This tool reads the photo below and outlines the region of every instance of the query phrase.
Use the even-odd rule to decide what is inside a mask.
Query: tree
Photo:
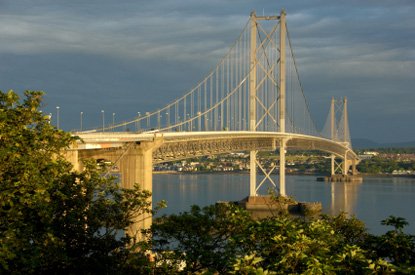
[[[159,253],[153,271],[157,274],[320,274],[414,274],[414,236],[402,234],[402,228],[407,224],[404,219],[391,217],[382,224],[395,226],[395,230],[380,236],[370,235],[363,223],[354,217],[348,219],[345,212],[335,217],[323,216],[320,220],[282,217],[272,217],[255,220],[251,219],[247,211],[232,205],[221,204],[218,212],[214,206],[201,209],[194,205],[190,212],[186,212],[161,219],[158,223],[154,223],[151,229],[154,239],[152,244],[154,250]],[[181,272],[178,268],[178,263],[186,263]]]
[[[151,203],[147,200],[152,193],[139,189],[138,185],[129,190],[121,188],[114,177],[103,178],[95,162],[85,162],[86,169],[80,173],[73,171],[70,163],[66,161],[62,152],[79,139],[50,125],[50,120],[40,112],[44,93],[26,91],[24,103],[20,103],[18,95],[12,91],[7,94],[0,91],[0,264],[0,273],[5,274],[40,273],[99,274],[111,274],[120,270],[131,252],[136,250],[138,244],[134,244],[132,236],[121,234],[132,222],[136,217],[144,212],[152,212]]]
[[[185,263],[183,273],[188,274],[194,274],[198,272],[207,271],[214,273],[225,274],[225,272],[232,270],[232,266],[235,262],[235,257],[239,248],[233,244],[230,240],[233,236],[241,233],[249,222],[250,218],[248,212],[232,205],[222,204],[210,206],[202,208],[196,206],[192,206],[190,212],[185,212],[178,215],[163,216],[160,222],[154,223],[149,233],[153,236],[152,248],[159,256],[155,258],[159,267],[156,274],[162,274],[164,269],[165,274],[173,274],[174,269],[167,269],[172,267],[163,265],[163,263]],[[171,253],[164,253],[167,251],[171,251]]]
[[[372,258],[379,258],[384,259],[396,266],[398,271],[402,274],[415,274],[415,236],[404,233],[403,228],[408,225],[409,225],[404,218],[391,216],[381,222],[382,225],[393,226],[395,230],[391,230],[382,235],[378,236],[374,235],[369,236],[368,241],[364,243],[364,248],[370,252]]]

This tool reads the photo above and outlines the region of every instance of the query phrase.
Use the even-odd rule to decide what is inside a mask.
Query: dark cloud
[[[80,112],[84,112],[84,126],[89,127],[101,124],[101,109],[110,117],[115,112],[117,120],[126,120],[135,117],[138,111],[144,112],[159,108],[191,89],[213,69],[236,40],[254,9],[258,15],[276,15],[283,7],[287,12],[287,22],[302,83],[313,115],[318,124],[322,125],[327,114],[331,97],[349,99],[349,119],[352,137],[372,139],[379,142],[414,140],[415,134],[412,118],[415,114],[412,104],[415,100],[414,90],[415,56],[415,22],[413,1],[229,1],[192,1],[188,0],[170,1],[114,1],[104,0],[82,1],[22,0],[18,1],[4,0],[0,2],[0,36],[2,43],[0,50],[0,90],[44,90],[47,94],[45,112],[56,114],[56,106],[60,106],[61,127],[67,130],[79,127]]]

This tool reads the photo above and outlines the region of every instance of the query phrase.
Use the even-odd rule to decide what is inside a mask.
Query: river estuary
[[[404,218],[409,222],[409,226],[404,229],[405,233],[415,234],[415,178],[364,178],[362,183],[333,183],[316,181],[316,176],[286,176],[286,192],[288,196],[293,196],[297,201],[316,202],[322,202],[322,212],[331,215],[335,215],[343,211],[354,215],[366,224],[372,234],[383,234],[393,227],[382,226],[380,222],[391,215]],[[207,206],[213,204],[217,201],[238,201],[246,197],[249,191],[249,175],[243,174],[153,174],[153,202],[167,200],[167,208],[163,209],[157,216],[188,211],[191,205]],[[259,190],[258,194],[267,194],[267,188],[273,186],[267,181]],[[258,183],[262,180],[259,176]],[[279,179],[274,176],[275,181]]]

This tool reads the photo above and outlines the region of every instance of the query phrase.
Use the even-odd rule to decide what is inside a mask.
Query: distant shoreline
[[[153,171],[154,176],[155,175],[172,174],[230,174],[228,175],[237,174],[249,174],[249,171],[232,171],[228,172],[220,171],[181,171],[183,172],[175,171]],[[362,173],[357,175],[366,178],[389,178],[393,177],[400,178],[415,178],[415,175],[404,175],[384,174],[364,174]],[[287,176],[317,176],[315,177],[324,176],[329,176],[326,174],[304,174],[290,173],[286,173]]]

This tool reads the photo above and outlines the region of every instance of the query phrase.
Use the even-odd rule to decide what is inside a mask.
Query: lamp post
[[[147,117],[147,130],[150,130],[150,112],[147,112],[145,113]]]
[[[59,111],[60,107],[58,106],[56,107],[57,111],[57,128],[59,131]]]
[[[137,121],[137,133],[140,129],[140,123],[141,122]],[[137,112],[138,116],[138,119],[140,119],[141,115],[141,113],[139,112]]]
[[[210,129],[209,125],[210,127],[209,122],[209,118],[206,118],[206,126],[204,127],[206,127],[205,131],[209,131],[209,127]]]
[[[197,112],[198,118],[198,131],[201,131],[201,112]]]
[[[114,124],[115,118],[115,113],[113,113],[113,128],[112,129],[114,133],[114,128],[115,122]]]
[[[80,112],[80,127],[81,129],[80,130],[82,131],[82,124],[83,120],[82,122],[83,118],[83,112]]]
[[[161,119],[162,115],[160,114],[160,110],[157,115],[157,126],[159,130],[161,127]]]
[[[169,113],[166,112],[166,121],[167,127],[171,126],[168,124],[170,124]]]
[[[102,130],[104,133],[104,124],[105,126],[104,119],[104,110],[101,110],[102,114]]]

